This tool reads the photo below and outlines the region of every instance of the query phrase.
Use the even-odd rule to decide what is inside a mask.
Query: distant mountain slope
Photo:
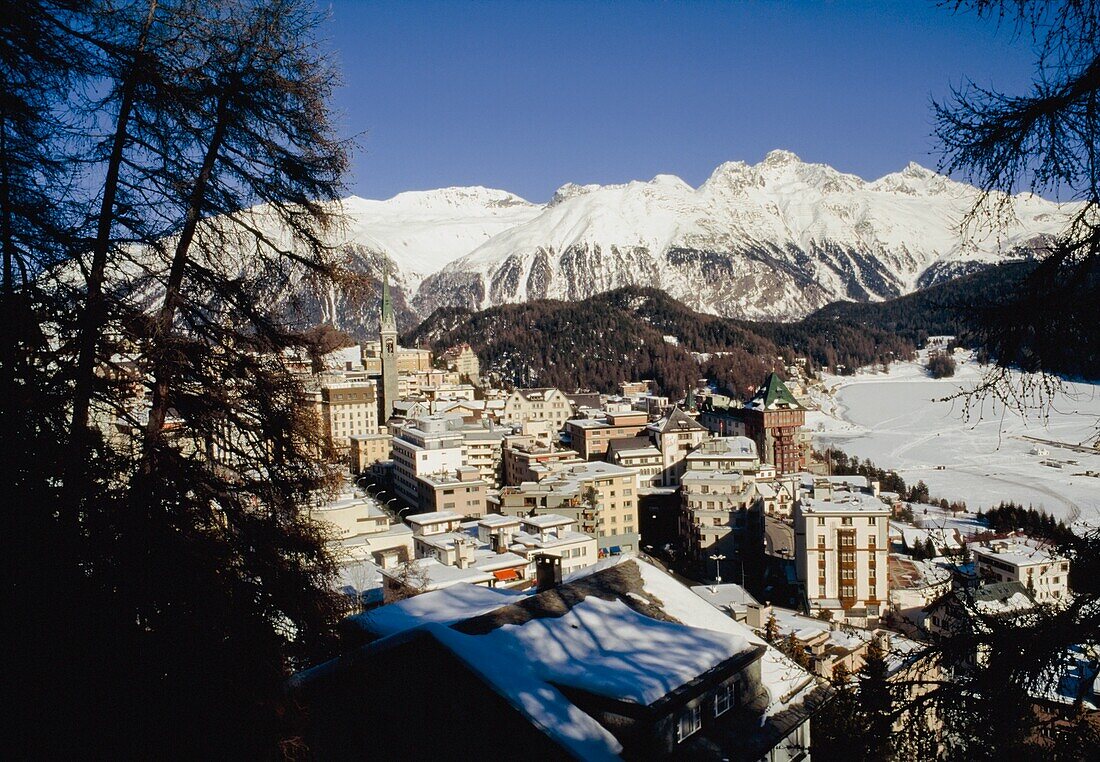
[[[458,343],[468,343],[477,351],[484,370],[498,380],[522,386],[551,385],[569,389],[581,387],[611,392],[624,380],[652,378],[663,391],[678,396],[704,376],[739,396],[751,393],[767,371],[782,369],[781,357],[809,356],[814,364],[855,366],[911,355],[914,345],[876,329],[833,323],[824,331],[799,331],[796,325],[757,323],[697,314],[658,289],[626,287],[577,302],[539,300],[517,305],[504,305],[476,313],[459,308],[443,308],[402,339],[409,344],[427,344],[437,352]]]
[[[484,370],[503,381],[520,385],[554,385],[569,389],[583,387],[611,392],[625,379],[653,378],[664,391],[679,396],[700,377],[707,377],[736,394],[749,394],[767,370],[781,368],[780,358],[806,357],[812,367],[845,370],[909,358],[929,335],[956,334],[973,340],[976,309],[1010,293],[1034,267],[1034,263],[1012,263],[994,267],[893,300],[869,304],[834,303],[798,322],[756,322],[699,314],[657,289],[625,287],[576,302],[539,300],[517,305],[504,305],[477,312],[459,308],[442,308],[403,338],[403,342],[429,345],[437,352],[458,343],[467,342],[477,351]]]
[[[351,197],[338,203],[347,223],[331,232],[328,243],[343,254],[348,270],[359,276],[339,285],[319,284],[303,270],[270,293],[271,305],[287,311],[289,320],[306,325],[326,323],[362,339],[376,332],[380,277],[388,269],[402,326],[406,329],[444,305],[472,309],[550,298],[577,301],[627,286],[660,288],[696,312],[748,319],[798,320],[834,301],[876,302],[902,295],[998,262],[1028,259],[1035,243],[1062,229],[1066,208],[1026,193],[1007,199],[1012,223],[983,238],[964,238],[957,226],[976,199],[977,190],[915,165],[871,182],[821,164],[805,163],[787,151],[774,151],[756,165],[724,163],[697,189],[670,175],[622,185],[563,186],[546,205],[533,204],[505,191],[476,187],[407,192],[381,202]],[[224,252],[230,265],[246,273],[255,262],[246,236],[239,251]],[[286,234],[257,207],[255,224],[276,241]],[[133,277],[163,277],[154,256]]]

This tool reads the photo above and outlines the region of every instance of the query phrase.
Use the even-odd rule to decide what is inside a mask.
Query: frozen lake
[[[1100,476],[1086,476],[1086,472],[1100,473],[1100,452],[1089,448],[1100,430],[1100,384],[1066,383],[1045,420],[1038,412],[1024,416],[987,401],[979,417],[973,409],[968,420],[962,402],[937,401],[977,382],[983,370],[968,358],[961,362],[954,379],[933,380],[918,363],[895,364],[889,374],[862,373],[853,377],[826,376],[827,393],[817,396],[823,410],[810,412],[806,418],[817,448],[833,445],[856,457],[872,459],[879,467],[894,469],[911,485],[923,479],[935,498],[964,499],[971,511],[1009,500],[1040,507],[1070,523],[1081,519],[1091,523],[1100,523]]]

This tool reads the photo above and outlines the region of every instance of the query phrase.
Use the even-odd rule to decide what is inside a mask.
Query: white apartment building
[[[714,437],[704,441],[684,458],[686,471],[698,470],[711,471],[737,471],[754,474],[762,470],[755,440],[743,436]]]
[[[823,499],[802,495],[793,507],[797,576],[804,586],[811,611],[829,609],[839,619],[858,626],[865,626],[876,621],[889,601],[887,558],[889,507],[876,497],[862,493],[836,492]]]
[[[413,531],[403,523],[394,523],[373,498],[356,494],[344,494],[332,502],[313,508],[310,513],[311,517],[328,528],[330,533],[328,547],[339,567],[337,589],[362,602],[381,602],[381,570],[395,568],[413,558]]]
[[[571,405],[563,392],[554,388],[533,388],[529,389],[516,389],[507,397],[500,418],[501,422],[510,425],[520,425],[532,421],[548,421],[554,425],[555,430],[560,429],[571,414]]]
[[[477,469],[480,476],[492,489],[499,488],[502,482],[503,470],[503,443],[508,431],[500,427],[493,427],[490,421],[484,420],[484,426],[477,424],[463,425],[459,430],[462,434],[462,451],[463,465]]]
[[[420,507],[421,487],[419,477],[430,474],[448,474],[454,472],[463,465],[463,435],[453,429],[454,422],[443,416],[426,416],[400,427],[393,441],[392,456],[394,464],[393,473],[394,488],[398,497],[410,506]]]
[[[575,530],[575,520],[564,515],[547,513],[535,516],[514,517],[496,514],[488,515],[478,521],[476,531],[479,540],[498,552],[510,551],[533,561],[538,555],[551,555],[560,558],[562,573],[567,574],[595,563],[598,557],[597,543],[593,537]]]
[[[662,456],[661,486],[678,486],[682,475],[686,469],[685,458],[709,437],[711,432],[676,406],[666,419],[650,424],[647,428]]]
[[[988,581],[1018,582],[1025,586],[1037,602],[1051,604],[1066,600],[1069,593],[1068,579],[1069,561],[1045,548],[1039,542],[1019,537],[1012,537],[1002,540],[996,540],[971,548],[978,576]]]
[[[625,439],[612,440],[608,445],[606,457],[609,462],[631,469],[637,474],[637,485],[641,489],[661,486],[664,470],[662,454],[647,436],[638,436]]]
[[[398,496],[409,505],[423,509],[431,509],[430,495],[422,481],[428,476],[457,477],[459,468],[466,467],[476,469],[479,478],[489,488],[500,487],[502,471],[502,443],[508,431],[485,420],[474,423],[465,423],[461,414],[423,415],[396,428],[393,444],[394,486]]]

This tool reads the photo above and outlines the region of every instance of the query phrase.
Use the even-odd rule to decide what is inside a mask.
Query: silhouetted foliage
[[[316,417],[302,402],[302,384],[278,359],[285,348],[308,349],[311,342],[268,312],[272,294],[287,286],[290,269],[305,267],[319,283],[338,273],[320,242],[347,161],[345,145],[332,137],[326,100],[334,84],[332,70],[316,51],[316,12],[306,0],[129,0],[122,2],[27,0],[5,6],[0,28],[3,105],[0,114],[0,241],[5,256],[0,297],[0,402],[7,498],[19,510],[4,512],[6,608],[9,664],[3,701],[20,733],[4,748],[13,757],[273,758],[294,744],[296,707],[287,703],[282,686],[289,673],[329,654],[344,601],[333,589],[335,570],[322,526],[308,517],[308,502],[331,485]],[[276,241],[247,209],[263,204],[264,222],[286,230]]]
[[[970,12],[993,23],[1013,27],[1016,37],[1031,45],[1037,57],[1031,91],[1024,94],[1004,93],[968,80],[954,89],[950,100],[936,104],[937,134],[945,154],[941,167],[972,182],[985,193],[966,220],[975,234],[986,235],[1006,221],[1008,198],[1022,189],[1078,202],[1063,232],[1034,246],[1041,262],[1020,287],[975,309],[975,324],[980,343],[988,348],[998,365],[977,389],[979,396],[990,393],[1008,404],[1018,403],[1020,384],[1030,384],[1024,391],[1050,392],[1030,381],[1003,372],[1007,367],[1099,377],[1100,343],[1096,329],[1095,306],[1100,300],[1100,164],[1096,160],[1096,146],[1100,144],[1100,121],[1097,104],[1100,93],[1100,8],[1094,0],[960,0],[952,4],[957,12]]]

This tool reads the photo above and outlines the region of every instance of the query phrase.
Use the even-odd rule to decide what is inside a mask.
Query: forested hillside
[[[424,343],[437,352],[458,343],[468,342],[479,355],[483,369],[499,381],[521,385],[544,385],[612,391],[624,379],[653,378],[664,392],[678,396],[703,376],[740,397],[752,391],[767,371],[777,369],[797,357],[806,357],[810,368],[845,373],[863,366],[910,358],[930,335],[957,335],[961,343],[977,347],[981,344],[980,320],[1036,266],[1031,262],[1000,265],[884,303],[834,303],[795,323],[745,321],[696,313],[658,289],[626,287],[579,302],[540,300],[475,312],[453,308],[438,310],[403,340],[409,344]],[[1084,373],[1088,364],[1067,354],[1065,365],[1052,370]]]

